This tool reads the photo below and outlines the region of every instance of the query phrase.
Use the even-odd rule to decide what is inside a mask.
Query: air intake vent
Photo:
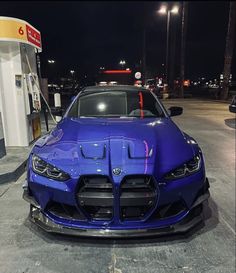
[[[154,207],[156,203],[157,199],[157,193],[155,184],[154,180],[152,176],[140,175],[135,176],[126,176],[123,180],[121,184],[120,206],[121,208],[121,220],[140,220],[144,218]]]
[[[84,176],[80,178],[79,185],[79,189],[77,195],[78,204],[85,213],[93,220],[110,220],[113,216],[113,193],[112,184],[108,177],[104,176]]]
[[[177,216],[179,214],[187,210],[186,206],[183,201],[179,200],[181,201],[176,201],[176,202],[165,205],[158,207],[154,214],[152,216],[153,219],[160,219],[158,220],[165,219],[171,217]]]

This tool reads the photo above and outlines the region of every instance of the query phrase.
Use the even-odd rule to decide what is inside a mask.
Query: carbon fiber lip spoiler
[[[191,229],[203,221],[202,210],[199,210],[199,205],[208,199],[210,195],[208,190],[195,201],[189,213],[183,220],[176,224],[167,227],[152,229],[128,229],[124,230],[102,229],[94,229],[72,228],[67,227],[57,224],[48,218],[41,212],[40,207],[34,199],[30,196],[29,196],[27,191],[25,190],[23,194],[23,198],[31,204],[30,209],[30,220],[41,228],[47,232],[52,233],[57,233],[67,235],[86,237],[91,237],[114,238],[128,238],[141,237],[156,236],[176,234],[186,233]]]

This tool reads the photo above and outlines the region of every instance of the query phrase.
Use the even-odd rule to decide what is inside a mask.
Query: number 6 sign
[[[24,35],[24,30],[22,29],[22,25],[18,30],[18,32],[20,35]]]

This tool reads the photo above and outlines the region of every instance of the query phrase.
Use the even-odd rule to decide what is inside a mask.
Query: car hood
[[[39,139],[35,145],[32,152],[35,153],[43,159],[67,172],[74,178],[84,174],[96,174],[109,175],[113,176],[114,180],[119,179],[111,172],[115,168],[121,169],[121,175],[136,174],[154,174],[158,179],[168,172],[179,166],[193,157],[195,152],[189,139],[174,123],[170,118],[164,118],[154,119],[148,118],[144,119],[126,118],[119,119],[87,118],[74,119],[70,118],[64,118],[51,133]]]

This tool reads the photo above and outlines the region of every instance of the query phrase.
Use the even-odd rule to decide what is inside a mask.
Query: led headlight
[[[44,176],[48,178],[61,181],[65,181],[69,179],[70,178],[69,174],[68,174],[54,166],[46,162],[39,157],[35,155],[33,155],[32,158],[32,167],[34,172],[42,176]]]
[[[201,159],[199,155],[197,156],[196,156],[191,160],[181,166],[182,167],[177,168],[174,170],[165,175],[165,177],[163,177],[167,180],[178,179],[196,172],[200,169],[201,165]]]

